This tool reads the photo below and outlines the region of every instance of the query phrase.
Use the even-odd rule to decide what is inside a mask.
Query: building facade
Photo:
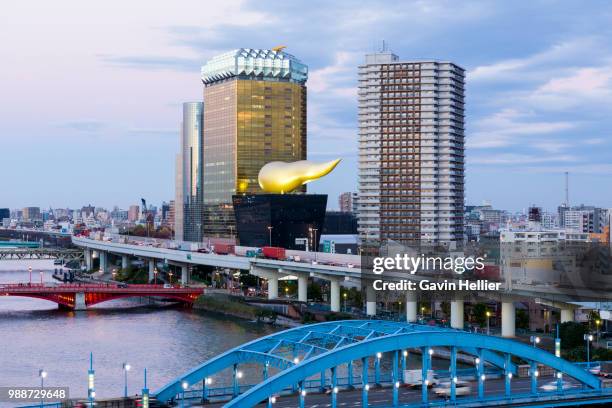
[[[137,222],[140,216],[140,206],[138,205],[130,205],[128,211],[128,221],[131,222]]]
[[[338,199],[340,212],[345,212],[352,213],[356,214],[357,210],[357,193],[353,192],[345,192],[341,193]]]
[[[214,57],[202,67],[202,80],[204,85],[203,134],[203,205],[204,209],[203,232],[206,237],[231,237],[236,229],[231,195],[238,194],[258,194],[263,193],[258,184],[258,173],[262,166],[271,161],[291,162],[306,159],[306,93],[307,67],[296,58],[280,49],[267,50],[242,48]]]
[[[203,202],[203,174],[204,170],[203,153],[203,102],[185,102],[183,106],[181,129],[180,153],[177,158],[177,178],[176,182],[177,188],[175,200],[176,204],[175,222],[176,238],[180,240],[199,242],[203,240],[204,217]]]
[[[22,216],[24,221],[29,221],[42,220],[42,218],[41,211],[39,207],[24,207],[22,211]]]
[[[440,244],[452,247],[463,241],[464,174],[464,69],[451,62],[425,61],[402,61],[393,53],[385,51],[367,55],[365,64],[359,67],[359,184],[358,217],[360,240],[370,242],[396,241],[405,245]]]

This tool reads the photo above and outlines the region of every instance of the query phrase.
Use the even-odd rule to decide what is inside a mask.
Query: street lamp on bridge
[[[47,374],[47,373],[44,369],[40,369],[39,371],[39,375],[41,382],[41,394],[44,395],[44,393],[42,389],[44,388],[44,379],[46,378]],[[44,401],[41,397],[41,405],[39,406],[43,407],[44,405]]]
[[[594,338],[592,334],[584,334],[584,336],[583,337],[586,342],[587,356],[587,368],[590,369],[590,342],[592,342]]]
[[[154,272],[154,283],[156,286],[157,282],[157,276],[158,272],[157,268],[155,268],[153,274]]]
[[[127,398],[128,396],[127,374],[131,367],[129,363],[124,362],[122,366],[122,368],[124,372],[124,398]]]
[[[28,267],[29,275],[29,283],[31,287],[32,284],[32,267],[30,266]]]
[[[536,346],[536,345],[540,343],[541,340],[539,336],[530,336],[530,341],[535,348]]]

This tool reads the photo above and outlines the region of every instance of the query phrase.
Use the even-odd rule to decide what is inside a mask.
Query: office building
[[[328,235],[357,235],[357,221],[356,216],[353,212],[335,211],[327,211],[325,215],[325,219],[322,233]]]
[[[136,222],[139,220],[140,212],[140,207],[137,205],[131,205],[128,210],[128,221],[131,222]]]
[[[366,56],[364,65],[359,66],[359,186],[358,217],[360,240],[374,243],[392,240],[405,245],[438,244],[455,248],[463,239],[464,178],[464,69],[451,62],[425,61],[400,61],[397,55],[385,50]]]
[[[202,179],[204,211],[203,231],[205,237],[231,237],[236,225],[232,203],[232,194],[263,194],[258,184],[257,176],[262,166],[271,161],[291,162],[306,159],[306,93],[307,67],[295,57],[285,52],[280,47],[271,50],[242,48],[214,57],[202,67],[202,80],[204,85],[203,132],[202,154],[203,170]],[[185,224],[189,223],[185,214]]]
[[[2,221],[4,219],[10,219],[10,209],[8,208],[0,208],[0,221]]]
[[[356,214],[357,210],[357,193],[353,192],[345,192],[339,195],[339,206],[340,212],[346,212]]]
[[[41,211],[39,207],[26,207],[24,208],[23,209],[22,216],[24,221],[28,221],[41,220],[42,218]]]
[[[590,206],[581,205],[565,209],[563,213],[563,227],[568,231],[592,233],[602,233],[604,227],[607,225],[608,213],[607,209]]]
[[[177,158],[177,179],[176,204],[180,208],[175,219],[177,235],[177,239],[186,241],[201,242],[203,238],[203,175],[204,171],[203,152],[203,102],[188,102],[183,104],[180,145],[181,152]]]

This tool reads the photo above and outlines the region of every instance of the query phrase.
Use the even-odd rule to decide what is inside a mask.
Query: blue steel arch
[[[256,405],[270,396],[279,393],[285,388],[312,376],[323,370],[376,354],[417,347],[460,347],[473,348],[505,353],[548,366],[569,376],[594,389],[601,389],[601,384],[598,378],[571,363],[543,350],[509,339],[457,331],[441,330],[394,334],[341,347],[336,350],[332,350],[284,370],[233,399],[226,404],[224,408],[243,407],[248,407]]]
[[[275,367],[284,370],[293,366],[294,351],[300,357],[300,361],[304,361],[340,347],[395,334],[429,331],[437,331],[454,332],[458,330],[406,323],[375,320],[348,320],[313,324],[290,329],[257,339],[239,346],[203,363],[156,391],[156,398],[161,401],[168,401],[181,393],[183,381],[193,385],[215,374],[236,364],[255,362]],[[492,352],[484,350],[482,356],[483,360],[493,365],[512,372],[516,375],[516,368],[513,364],[506,369],[504,357]],[[475,355],[476,351],[472,346],[462,348],[466,353]],[[289,348],[292,354],[286,355]]]

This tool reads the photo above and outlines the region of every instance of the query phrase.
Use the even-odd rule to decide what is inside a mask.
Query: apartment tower
[[[233,194],[254,194],[263,193],[258,183],[258,173],[262,166],[271,161],[291,162],[306,159],[306,94],[307,66],[291,55],[283,51],[282,46],[270,50],[241,48],[212,58],[202,68],[202,80],[204,85],[203,134],[203,179],[204,233],[205,237],[232,237],[236,233],[232,199]]]
[[[464,69],[451,62],[429,61],[400,61],[397,55],[385,50],[365,56],[365,64],[359,67],[359,178],[358,223],[361,242],[381,243],[391,240],[408,246],[429,245],[442,245],[453,248],[460,244],[463,238],[464,176]]]

